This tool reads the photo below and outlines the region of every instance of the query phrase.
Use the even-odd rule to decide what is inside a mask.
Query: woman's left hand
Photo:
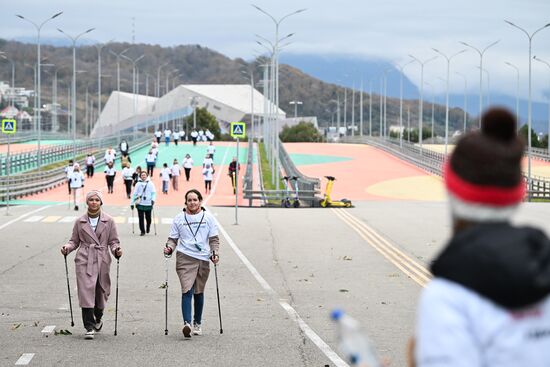
[[[216,264],[219,262],[219,256],[215,253],[213,253],[210,258],[213,263]]]
[[[115,258],[119,259],[122,255],[122,250],[119,246],[115,251]]]

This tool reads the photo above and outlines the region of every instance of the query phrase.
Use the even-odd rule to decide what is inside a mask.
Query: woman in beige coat
[[[218,230],[215,218],[202,207],[202,195],[198,190],[192,189],[185,194],[185,202],[186,208],[174,218],[167,243],[164,250],[164,255],[169,256],[176,250],[176,270],[181,284],[182,294],[182,310],[184,325],[182,331],[186,338],[202,334],[201,322],[204,303],[204,290],[209,274],[209,260],[216,264],[220,261],[218,256],[219,244]],[[192,299],[194,308],[194,313],[192,318]]]
[[[118,259],[122,256],[122,253],[114,219],[101,211],[102,199],[101,192],[94,190],[85,195],[88,208],[87,213],[76,220],[73,228],[72,235],[68,243],[61,248],[61,253],[65,256],[74,250],[78,249],[75,258],[75,267],[77,283],[79,304],[82,309],[82,315],[84,326],[86,330],[85,339],[93,339],[96,331],[100,331],[103,325],[102,318],[105,306],[110,293],[111,284],[109,272],[110,272],[111,258],[109,251]]]

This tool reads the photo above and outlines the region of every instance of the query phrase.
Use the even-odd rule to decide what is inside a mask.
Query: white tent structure
[[[269,109],[276,111],[275,106],[258,91],[245,84],[229,85],[180,85],[160,98],[138,95],[134,98],[134,94],[113,92],[101,114],[92,132],[93,137],[115,134],[119,131],[129,132],[135,130],[143,130],[151,126],[156,129],[159,125],[180,126],[179,121],[193,112],[193,107],[200,108],[205,108],[219,121],[221,132],[228,132],[230,123],[236,121],[243,121],[250,124],[252,111],[255,117],[255,123],[261,126],[262,117],[269,113]],[[278,120],[284,120],[286,116],[284,110],[278,109]],[[256,135],[261,135],[262,128],[258,126]]]

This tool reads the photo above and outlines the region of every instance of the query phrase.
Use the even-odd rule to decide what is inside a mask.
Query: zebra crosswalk
[[[23,222],[32,223],[73,223],[79,216],[59,216],[51,215],[53,216],[48,216],[34,215],[36,216],[31,216],[23,220]],[[138,218],[136,217],[114,216],[113,218],[116,224],[127,224],[138,223]],[[154,218],[154,223],[159,224],[171,225],[173,221],[173,218]]]

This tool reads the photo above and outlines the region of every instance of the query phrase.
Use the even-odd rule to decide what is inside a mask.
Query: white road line
[[[161,218],[161,223],[163,224],[167,224],[171,225],[173,222],[173,218]]]
[[[35,210],[22,215],[0,226],[0,230],[1,230],[14,223],[20,220],[38,212],[54,206],[55,205],[49,205],[37,209]],[[65,204],[63,203],[62,203],[60,204]],[[58,204],[56,205],[61,205],[59,204]]]
[[[20,358],[16,361],[15,365],[28,365],[33,358],[35,354],[33,353],[23,353]]]
[[[280,298],[274,290],[247,258],[238,247],[226,231],[216,219],[220,231],[228,243],[239,258],[266,292],[276,299],[281,306],[287,313],[293,321],[297,323],[300,328],[309,339],[338,367],[349,367],[349,365],[334,352],[326,342],[325,342],[307,325],[292,306],[286,302],[278,298]]]
[[[66,216],[62,218],[57,222],[62,223],[71,223],[75,221],[78,217],[76,216]]]
[[[138,218],[132,217],[128,217],[128,223],[132,224],[133,223],[137,223],[139,222]]]
[[[208,196],[204,201],[204,206],[206,206],[209,200],[216,191],[216,190],[219,180],[221,173],[221,169],[218,169],[218,173],[216,176],[216,178],[213,187],[210,192]],[[221,162],[219,166],[223,166],[228,152],[229,150],[229,146],[225,151],[224,155]]]
[[[43,219],[45,217],[43,216],[32,216],[24,220],[24,222],[37,222]]]

